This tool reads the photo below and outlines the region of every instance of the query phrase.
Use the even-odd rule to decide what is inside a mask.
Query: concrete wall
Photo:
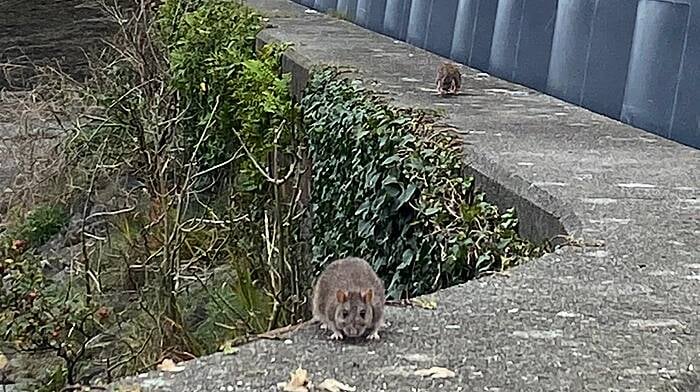
[[[11,63],[11,66],[4,66],[0,75],[0,88],[14,87],[21,88],[29,86],[32,82],[27,79],[32,75],[32,64],[61,63],[63,69],[76,77],[83,77],[87,62],[84,55],[84,50],[89,50],[99,44],[101,39],[110,36],[110,28],[93,2],[81,0],[0,0],[0,63]]]
[[[700,0],[294,0],[322,11],[335,10],[358,24],[508,80],[519,83],[681,143],[700,148]]]

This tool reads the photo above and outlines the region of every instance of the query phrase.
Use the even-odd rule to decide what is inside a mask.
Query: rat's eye
[[[343,310],[345,311],[342,311],[342,316],[343,318],[347,318],[349,316],[349,312],[347,310]]]
[[[359,313],[361,318],[365,318],[366,314],[366,311],[365,310],[361,310]]]

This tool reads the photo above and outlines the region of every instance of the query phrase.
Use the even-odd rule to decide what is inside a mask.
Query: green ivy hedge
[[[339,78],[335,70],[327,69],[316,74],[311,81],[302,104],[313,169],[312,203],[313,227],[313,261],[317,270],[333,259],[351,254],[367,258],[385,281],[389,297],[414,296],[462,282],[517,263],[521,259],[541,254],[541,250],[521,238],[517,233],[518,221],[513,210],[499,212],[497,207],[485,202],[482,194],[475,191],[471,179],[463,176],[461,162],[461,153],[456,139],[448,132],[434,130],[427,114],[418,111],[395,108],[348,80]]]

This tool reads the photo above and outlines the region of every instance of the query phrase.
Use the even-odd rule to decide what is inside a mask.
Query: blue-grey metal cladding
[[[590,39],[585,39],[588,47],[585,52],[570,52],[566,54],[554,54],[553,48],[552,63],[555,56],[567,55],[572,56],[581,56],[585,63],[585,68],[579,101],[571,100],[572,102],[613,118],[619,119],[626,82],[636,15],[637,0],[619,0],[612,2],[608,0],[597,0],[591,18]],[[555,91],[551,89],[550,94],[566,99],[566,97],[558,95]],[[560,27],[560,23],[558,19],[556,26]],[[550,63],[550,82],[552,69]]]
[[[500,0],[498,6],[491,50],[490,72],[497,76],[541,90],[545,90],[550,59],[551,46],[555,23],[557,0]]]
[[[383,28],[383,33],[400,40],[405,40],[407,32],[411,6],[411,0],[387,0]]]
[[[700,0],[294,0],[320,10],[333,10],[360,25],[508,80],[519,83],[668,138],[700,149]]]
[[[674,109],[670,126],[669,138],[683,143],[700,148],[700,1],[694,0],[690,6],[690,14],[685,39],[685,43],[675,99],[673,105]]]
[[[356,16],[356,23],[371,30],[383,33],[383,28],[386,5],[386,0],[358,0]]]
[[[433,0],[430,8],[425,41],[425,49],[445,57],[449,57],[450,55],[455,27],[457,7],[459,2],[458,0]]]
[[[689,19],[689,5],[662,1],[641,0],[638,7],[636,26],[632,45],[628,76],[621,116],[623,121],[637,124],[642,127],[665,136],[670,136],[670,126],[673,113],[673,105],[678,87],[679,77],[685,43],[685,35]]]
[[[314,8],[315,8],[320,11],[324,11],[335,10],[337,9],[337,1],[335,0],[315,0],[314,4]]]
[[[337,5],[337,10],[339,14],[348,19],[354,20],[356,14],[357,6],[357,0],[338,0]]]
[[[489,69],[493,32],[494,28],[498,2],[493,0],[460,0],[457,11],[454,34],[450,56],[455,61],[469,65],[480,70],[486,71]]]
[[[412,0],[409,14],[406,41],[411,44],[423,48],[425,47],[425,37],[429,18],[430,8],[433,0]]]

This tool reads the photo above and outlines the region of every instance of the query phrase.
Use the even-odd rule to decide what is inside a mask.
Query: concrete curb
[[[486,156],[465,145],[464,171],[466,175],[474,177],[477,188],[484,192],[488,200],[504,209],[515,207],[520,221],[520,231],[523,236],[534,242],[550,241],[554,244],[562,243],[562,237],[581,234],[581,222],[572,209],[563,202],[542,189],[530,183]],[[316,63],[293,48],[289,48],[284,53],[281,61],[283,72],[291,74],[291,92],[296,99],[301,100],[305,88],[310,78],[314,67],[326,65],[322,63]],[[258,34],[256,41],[256,48],[273,43],[281,43],[267,29]]]

